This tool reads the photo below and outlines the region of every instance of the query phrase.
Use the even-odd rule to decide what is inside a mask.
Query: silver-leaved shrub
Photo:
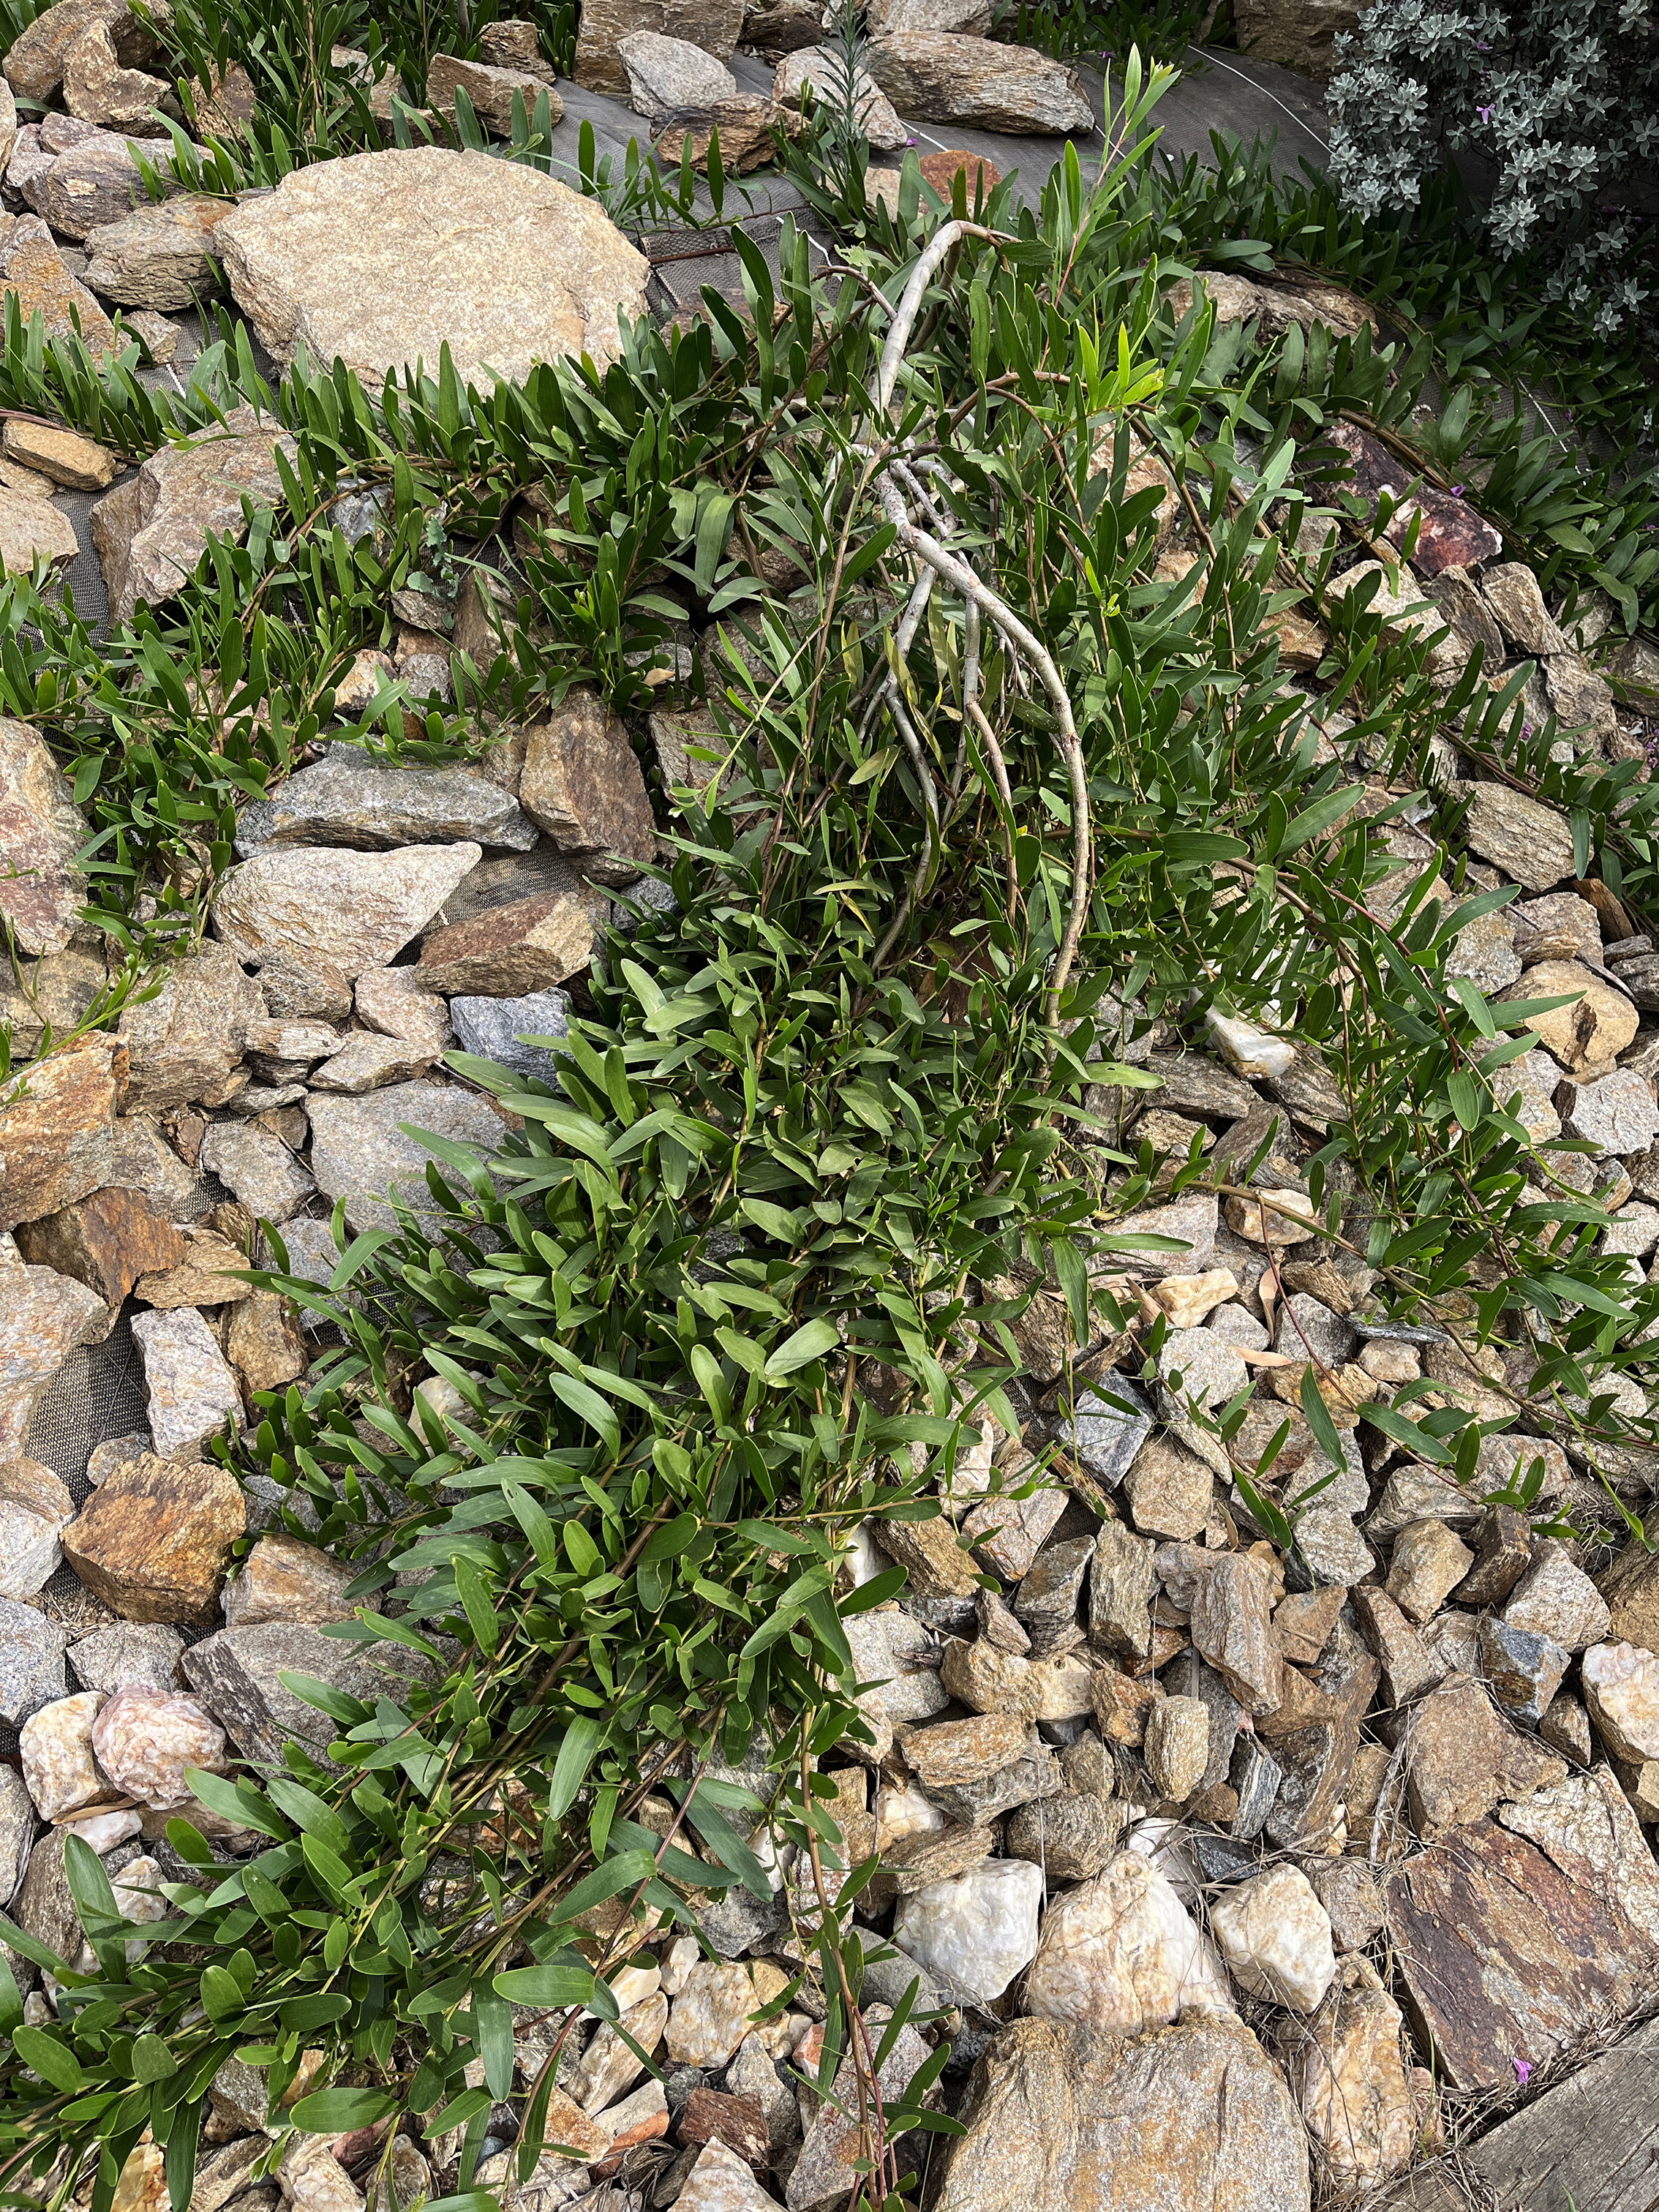
[[[1646,0],[1619,0],[1595,8],[1574,0],[1379,0],[1362,12],[1357,33],[1337,40],[1342,58],[1331,87],[1333,176],[1350,204],[1368,217],[1415,204],[1421,182],[1449,151],[1483,155],[1495,169],[1486,218],[1489,243],[1504,258],[1538,252],[1547,294],[1581,312],[1593,331],[1607,336],[1623,327],[1650,295],[1656,159],[1659,155],[1659,23]]]

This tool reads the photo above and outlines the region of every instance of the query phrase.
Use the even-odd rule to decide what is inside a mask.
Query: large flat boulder
[[[271,354],[286,368],[302,348],[324,365],[338,359],[374,383],[420,361],[434,377],[446,342],[461,378],[488,386],[490,371],[521,380],[534,363],[586,352],[603,363],[618,356],[618,314],[643,315],[648,266],[595,203],[550,177],[476,152],[425,148],[359,155],[290,173],[274,192],[247,202],[220,224],[215,236],[235,300]]]

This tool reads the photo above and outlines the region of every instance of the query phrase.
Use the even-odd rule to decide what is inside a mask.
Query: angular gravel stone
[[[1112,1398],[1135,1410],[1127,1411],[1086,1389],[1078,1396],[1070,1419],[1061,1422],[1058,1437],[1062,1449],[1068,1451],[1097,1481],[1114,1487],[1127,1472],[1152,1429],[1152,1411],[1135,1386],[1115,1376],[1108,1387]]]
[[[0,1235],[0,1464],[20,1456],[35,1408],[69,1353],[81,1344],[100,1340],[107,1333],[110,1317],[103,1299],[81,1282],[46,1267],[23,1265],[11,1237]]]
[[[1614,1756],[1634,1763],[1659,1759],[1659,1656],[1627,1643],[1598,1644],[1585,1652],[1580,1670],[1584,1698],[1591,1721]]]
[[[129,1686],[172,1692],[179,1689],[179,1665],[185,1646],[178,1630],[162,1624],[143,1624],[122,1621],[80,1639],[70,1648],[69,1661],[81,1688],[112,1693]]]
[[[62,1562],[59,1536],[75,1511],[70,1492],[52,1469],[29,1457],[20,1457],[0,1464],[0,1595],[22,1598],[40,1589]]]
[[[1094,130],[1095,117],[1082,80],[1075,70],[1038,51],[958,33],[917,31],[897,33],[872,41],[866,59],[871,76],[902,114],[926,120],[966,124],[993,131],[1059,135]]]
[[[116,1100],[128,1068],[125,1046],[106,1036],[88,1036],[0,1085],[0,1118],[6,1142],[0,1154],[0,1233],[58,1210],[110,1182],[115,1162]],[[0,1271],[9,1263],[9,1240],[0,1240]]]
[[[0,1720],[18,1728],[31,1714],[68,1692],[64,1659],[67,1638],[64,1631],[35,1607],[0,1596]]]
[[[902,1899],[895,1919],[892,1941],[920,1964],[984,2002],[1000,1996],[1017,1974],[1036,1956],[1039,1912],[1045,1886],[1042,1870],[1026,1859],[1015,1857],[991,1860],[953,1879],[935,1882]]]
[[[1626,1156],[1647,1151],[1659,1137],[1659,1107],[1656,1106],[1652,1085],[1632,1069],[1620,1069],[1591,1084],[1566,1085],[1571,1102],[1564,1110],[1566,1134],[1598,1144],[1607,1152]]]
[[[1607,1636],[1611,1617],[1606,1602],[1589,1578],[1576,1565],[1561,1544],[1546,1538],[1536,1547],[1532,1563],[1504,1605],[1503,1617],[1506,1626],[1544,1634],[1570,1652],[1582,1651]]]
[[[111,1323],[140,1278],[176,1266],[189,1256],[189,1242],[141,1192],[111,1185],[48,1217],[20,1226],[17,1244],[25,1260],[77,1279],[106,1303]]]
[[[1144,1856],[1126,1851],[1094,1880],[1051,1901],[1026,1986],[1025,2008],[1030,2015],[1089,2026],[1111,2035],[1134,2036],[1164,2026],[1187,2014],[1231,2010],[1225,1973],[1206,1937],[1196,1928],[1166,1877]]]
[[[803,86],[811,85],[820,101],[846,99],[845,70],[838,55],[830,47],[816,45],[787,52],[780,62],[774,78],[773,98],[786,109],[799,110]],[[866,70],[860,70],[854,92],[860,126],[874,148],[896,150],[908,144],[907,131],[890,102]]]
[[[1559,811],[1500,784],[1477,782],[1468,787],[1469,804],[1465,832],[1470,847],[1480,858],[1491,860],[1534,893],[1546,892],[1575,872],[1572,837],[1565,817]]]
[[[149,1454],[112,1474],[92,1496],[63,1536],[65,1555],[83,1583],[113,1611],[129,1620],[204,1625],[214,1619],[231,1545],[246,1532],[246,1508],[240,1487],[228,1470],[199,1461],[179,1463]]]
[[[313,1176],[291,1150],[274,1133],[240,1120],[226,1120],[211,1124],[204,1137],[198,1158],[203,1170],[215,1175],[257,1218],[283,1224],[305,1204],[317,1188]]]
[[[1388,1595],[1412,1620],[1421,1625],[1437,1613],[1453,1589],[1462,1580],[1473,1565],[1474,1554],[1439,1518],[1427,1518],[1410,1523],[1396,1538],[1386,1589]]]
[[[319,1760],[338,1732],[337,1723],[287,1689],[278,1678],[284,1670],[312,1675],[371,1704],[381,1694],[404,1701],[411,1682],[432,1680],[432,1664],[421,1655],[389,1643],[361,1648],[325,1636],[316,1627],[288,1620],[220,1630],[187,1650],[183,1662],[185,1677],[246,1759],[280,1766],[284,1741],[299,1738]]]
[[[1063,1792],[1019,1808],[1009,1815],[1005,1832],[1005,1848],[1009,1856],[1027,1859],[1042,1867],[1050,1881],[1070,1883],[1089,1880],[1100,1872],[1119,1848],[1128,1812],[1121,1800],[1094,1793]]]
[[[450,1014],[441,996],[421,988],[412,968],[368,968],[357,976],[355,988],[357,1017],[370,1029],[416,1047],[434,1058],[453,1041]]]
[[[967,2133],[946,2148],[934,2212],[1026,2212],[1065,2207],[1083,2212],[1306,2212],[1310,2203],[1305,2134],[1280,2072],[1242,2022],[1230,2018],[1200,2018],[1127,2041],[1115,2032],[1046,2019],[1019,2019],[1000,2029],[981,2062],[965,2115]]]
[[[198,1459],[206,1441],[223,1430],[228,1419],[234,1427],[241,1425],[241,1397],[234,1376],[198,1310],[185,1307],[172,1311],[143,1312],[133,1318],[132,1332],[143,1362],[149,1401],[149,1421],[156,1455],[165,1462]]]
[[[390,1086],[361,1097],[316,1095],[308,1104],[313,1133],[311,1167],[319,1187],[330,1200],[345,1199],[348,1221],[353,1231],[391,1225],[394,1217],[383,1195],[390,1188],[418,1213],[433,1213],[437,1206],[424,1177],[428,1154],[416,1139],[402,1133],[404,1125],[480,1146],[486,1154],[500,1145],[506,1126],[492,1104],[475,1092],[433,1080],[422,1079]]]
[[[249,1553],[240,1573],[227,1586],[222,1604],[227,1627],[246,1627],[269,1621],[295,1621],[318,1626],[352,1618],[356,1607],[343,1601],[342,1594],[355,1577],[356,1569],[332,1559],[326,1553],[282,1532],[263,1534]]]
[[[53,1820],[114,1794],[95,1765],[92,1743],[92,1727],[104,1700],[100,1693],[87,1692],[60,1698],[39,1709],[22,1724],[18,1735],[23,1777],[38,1812],[44,1820]]]
[[[417,988],[428,992],[510,998],[540,993],[580,973],[591,958],[595,928],[592,908],[584,899],[564,893],[544,893],[490,908],[459,922],[430,931],[422,943],[421,960],[411,972]]]
[[[1162,1797],[1180,1803],[1192,1796],[1203,1779],[1209,1759],[1210,1717],[1207,1707],[1196,1698],[1171,1695],[1152,1707],[1146,1722],[1144,1757],[1151,1782]]]
[[[1088,1638],[1093,1648],[1136,1661],[1148,1656],[1152,1642],[1151,1602],[1157,1586],[1152,1545],[1116,1522],[1104,1522],[1097,1535],[1091,1575]]]
[[[1209,1919],[1215,1939],[1235,1979],[1248,1993],[1307,2014],[1322,2002],[1337,1972],[1329,1918],[1306,1877],[1298,1869],[1282,1865],[1228,1889],[1212,1905]]]
[[[1482,1620],[1480,1633],[1480,1672],[1500,1706],[1516,1721],[1537,1724],[1553,1699],[1570,1662],[1570,1656],[1559,1644],[1537,1632],[1514,1628],[1490,1614]]]
[[[483,855],[480,845],[465,842],[447,846],[409,845],[390,852],[370,854],[337,847],[276,847],[265,848],[227,873],[211,908],[215,927],[241,957],[252,963],[283,948],[323,958],[349,980],[367,968],[382,966],[420,933]]]
[[[279,447],[291,462],[295,448],[277,426],[262,422],[251,406],[233,410],[219,427],[180,446],[165,445],[146,459],[136,476],[119,483],[93,508],[88,523],[109,592],[112,620],[129,620],[140,599],[156,605],[174,596],[201,559],[210,534],[240,544],[247,527],[242,501],[246,495],[258,506],[271,506],[283,496],[273,455]],[[125,205],[111,204],[103,221],[125,213]]]
[[[564,1036],[568,1032],[569,995],[560,990],[550,989],[514,999],[458,995],[450,1001],[449,1012],[459,1048],[551,1085],[556,1085],[557,1060],[550,1048],[520,1041],[526,1036]]]
[[[89,834],[88,826],[74,803],[70,785],[42,738],[27,725],[0,716],[0,836],[9,866],[0,878],[0,919],[9,924],[20,951],[32,957],[58,951],[68,946],[88,891],[77,866],[77,855]]]
[[[99,296],[127,308],[188,309],[222,289],[215,264],[215,232],[234,203],[203,195],[181,194],[174,198],[141,205],[86,234],[84,249],[89,258],[84,282]]]
[[[527,119],[533,115],[538,98],[544,94],[548,98],[550,120],[555,126],[562,119],[563,104],[545,75],[532,75],[521,70],[434,54],[428,69],[428,100],[447,116],[455,113],[455,92],[465,89],[478,118],[494,137],[511,137],[513,128],[513,100],[515,92],[522,98]]]
[[[1568,642],[1545,605],[1538,580],[1532,568],[1521,562],[1498,564],[1486,569],[1481,580],[1482,594],[1507,639],[1520,653],[1540,656],[1565,652]]]
[[[477,772],[465,769],[402,769],[371,766],[356,746],[337,743],[321,761],[288,778],[269,798],[245,805],[238,817],[236,848],[241,857],[275,843],[382,850],[416,845],[472,842],[484,847],[528,852],[537,842],[537,832],[510,794]]]
[[[629,102],[636,113],[653,121],[679,107],[700,106],[737,96],[739,88],[732,73],[711,54],[685,39],[665,37],[656,32],[642,30],[629,33],[618,41],[618,51],[627,74]]]

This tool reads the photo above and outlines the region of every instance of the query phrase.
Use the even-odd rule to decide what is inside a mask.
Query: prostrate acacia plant
[[[487,543],[527,485],[550,514],[493,666],[461,668],[464,694],[521,720],[582,680],[635,711],[669,619],[661,574],[724,632],[695,781],[674,793],[672,908],[647,905],[608,945],[548,1085],[462,1060],[523,1121],[492,1160],[440,1146],[428,1209],[348,1239],[331,1287],[269,1276],[340,1325],[307,1388],[267,1397],[240,1459],[288,1486],[290,1524],[358,1564],[358,1617],[336,1633],[385,1663],[374,1703],[288,1678],[337,1731],[326,1754],[291,1743],[280,1772],[196,1780],[203,1801],[264,1840],[234,1861],[178,1819],[168,1839],[188,1867],[139,1956],[94,1855],[70,1843],[64,1861],[94,1957],[88,1971],[0,1921],[0,1938],[58,1984],[55,2015],[31,2027],[1,1978],[0,2185],[108,2211],[125,2158],[148,2126],[185,2212],[206,2087],[229,2056],[268,2069],[273,2109],[308,2051],[319,2058],[284,2128],[332,2131],[415,2116],[428,2139],[459,2130],[448,2203],[470,2212],[491,2102],[513,2094],[514,2005],[577,2021],[616,2011],[605,1984],[652,1915],[692,1919],[685,1893],[744,1885],[769,1899],[758,1830],[794,1857],[783,1898],[828,2015],[819,2092],[850,2054],[872,2207],[897,2205],[900,2136],[927,2124],[930,2068],[883,2114],[868,2093],[886,2040],[860,2006],[865,1955],[818,1760],[862,1731],[842,1616],[898,1586],[836,1583],[855,1523],[933,1516],[982,1417],[1012,1428],[1014,1299],[986,1286],[1053,1276],[1082,1346],[1122,1324],[1103,1281],[1159,1165],[1089,1107],[1145,1079],[1113,1060],[1117,1036],[1156,1014],[1200,1037],[1209,1009],[1273,1022],[1325,1060],[1345,1097],[1309,1178],[1310,1220],[1368,1255],[1386,1304],[1477,1340],[1503,1326],[1536,1353],[1528,1417],[1614,1476],[1654,1425],[1618,1418],[1613,1386],[1644,1365],[1659,1295],[1594,1251],[1601,1210],[1556,1182],[1504,1103],[1522,1015],[1444,975],[1455,932],[1502,894],[1442,906],[1431,864],[1384,928],[1365,899],[1391,866],[1371,823],[1435,798],[1368,798],[1281,677],[1271,616],[1328,578],[1287,551],[1304,503],[1291,471],[1323,406],[1390,407],[1392,358],[1361,338],[1271,358],[1166,301],[1168,204],[1143,149],[1085,195],[1072,160],[1026,210],[1000,187],[975,221],[927,216],[916,166],[826,278],[786,228],[779,284],[739,228],[748,313],[712,293],[695,328],[633,331],[617,365],[540,368],[520,389],[297,373],[269,395],[231,335],[180,406],[201,420],[236,394],[276,406],[297,447],[286,508],[209,554],[167,622],[142,617],[107,657],[27,585],[3,586],[3,703],[53,741],[105,841],[105,908],[149,960],[199,914],[241,791],[262,789],[331,716],[332,684],[441,527],[453,549]],[[1344,749],[1410,785],[1437,730],[1492,750],[1513,715],[1471,675],[1449,699],[1351,599],[1332,615],[1331,697],[1353,720]],[[71,418],[144,427],[150,396],[65,345],[9,368]],[[1466,1476],[1493,1423],[1404,1393],[1377,1422]],[[331,508],[370,486],[387,495],[386,530],[349,545]],[[1195,565],[1177,582],[1151,574],[1165,501]],[[540,2151],[555,2053],[523,2109],[519,2171]],[[1297,1509],[1261,1462],[1237,1468],[1294,1541]],[[422,1365],[455,1393],[441,1410],[408,1386]],[[434,713],[424,743],[441,756],[469,733]],[[167,872],[160,923],[139,921],[139,893]],[[1611,817],[1584,805],[1586,867]],[[1129,484],[1149,447],[1171,482]],[[1308,1419],[1342,1450],[1311,1387]]]
[[[1377,0],[1362,14],[1358,33],[1337,40],[1343,60],[1331,86],[1333,174],[1352,205],[1364,216],[1415,204],[1424,176],[1440,167],[1446,151],[1474,150],[1497,170],[1484,229],[1492,248],[1505,258],[1549,246],[1551,291],[1598,334],[1616,332],[1650,297],[1654,262],[1650,190],[1659,146],[1659,27],[1644,0],[1621,0],[1591,15],[1564,0]]]

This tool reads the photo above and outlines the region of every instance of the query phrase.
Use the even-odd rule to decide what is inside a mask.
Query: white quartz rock
[[[671,2064],[714,2068],[725,2067],[750,2029],[750,2016],[763,2003],[747,1969],[739,1965],[715,1965],[703,1959],[691,1967],[670,2012],[667,2027],[667,2054]]]
[[[1190,2014],[1215,2014],[1233,2010],[1226,1975],[1208,1940],[1187,1913],[1168,1881],[1146,1858],[1126,1850],[1096,1877],[1051,1902],[1026,1986],[1024,2009],[1030,2015],[1079,2022],[1110,2035],[1136,2035]]]
[[[1212,1010],[1206,1016],[1207,1028],[1223,1059],[1239,1074],[1249,1079],[1278,1079],[1288,1073],[1296,1057],[1293,1045],[1239,1018],[1225,1017]]]
[[[104,1701],[101,1692],[85,1692],[45,1705],[22,1724],[19,1740],[24,1779],[41,1817],[50,1820],[113,1795],[94,1762],[92,1741],[93,1724]]]
[[[127,1686],[114,1693],[98,1715],[92,1729],[93,1748],[100,1766],[118,1789],[143,1804],[161,1810],[184,1804],[193,1794],[185,1778],[189,1769],[221,1770],[228,1739],[207,1711],[194,1696],[142,1686]]]
[[[930,1884],[901,1901],[894,1923],[893,1943],[920,1964],[984,2001],[999,1997],[1036,1954],[1044,1881],[1041,1867],[1024,1859],[992,1859],[963,1875]]]
[[[944,1814],[914,1784],[902,1785],[884,1783],[878,1789],[875,1806],[876,1842],[878,1850],[914,1834],[937,1832],[946,1825]]]
[[[1638,1764],[1659,1758],[1659,1656],[1629,1643],[1598,1644],[1585,1652],[1581,1665],[1582,1686],[1590,1716],[1613,1756]]]
[[[1227,1889],[1211,1908],[1211,1927],[1228,1966],[1240,1986],[1252,1995],[1284,2004],[1305,2014],[1313,2011],[1322,2000],[1336,1973],[1331,1923],[1306,1876],[1297,1868],[1284,1864]]]
[[[695,1936],[676,1937],[668,1946],[661,1960],[659,1987],[669,1996],[678,1996],[683,1990],[692,1969],[702,1960],[701,1946]]]

